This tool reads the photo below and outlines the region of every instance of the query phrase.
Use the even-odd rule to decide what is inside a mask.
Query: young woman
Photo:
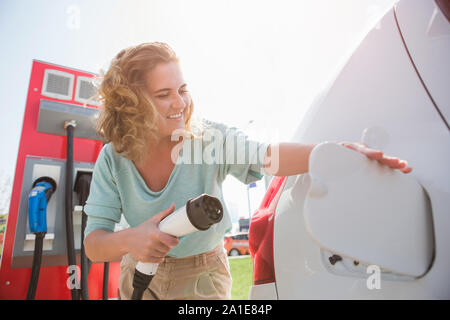
[[[232,282],[227,257],[223,248],[223,236],[231,227],[231,219],[225,205],[223,220],[206,231],[197,232],[178,238],[159,231],[158,223],[177,208],[185,205],[187,200],[205,193],[218,197],[224,204],[221,186],[227,175],[231,174],[244,183],[248,183],[261,179],[264,173],[275,176],[288,176],[307,172],[309,155],[314,146],[297,143],[281,143],[274,145],[249,140],[241,131],[222,124],[209,121],[193,121],[193,103],[182,74],[177,56],[167,44],[154,42],[142,44],[125,49],[117,54],[103,78],[99,90],[99,96],[103,106],[98,128],[106,143],[99,156],[94,170],[90,194],[84,209],[88,216],[85,241],[86,254],[93,261],[112,261],[122,258],[119,285],[120,299],[130,299],[132,292],[132,279],[137,261],[160,263],[158,270],[142,299],[230,299]],[[340,143],[394,169],[398,169],[406,173],[410,171],[405,161],[390,157],[357,143]],[[122,213],[131,227],[114,233],[114,224],[119,223]],[[198,161],[178,161],[189,152]],[[237,154],[245,154],[244,162],[234,157],[234,146],[237,146]],[[210,156],[214,154],[215,160],[205,156],[205,151]]]

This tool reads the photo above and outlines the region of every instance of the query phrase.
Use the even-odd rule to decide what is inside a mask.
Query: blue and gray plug
[[[32,301],[35,297],[39,277],[43,246],[43,240],[47,231],[47,206],[50,199],[56,188],[56,184],[54,180],[48,177],[40,177],[34,183],[28,197],[28,215],[30,231],[35,234],[35,245],[33,257],[33,262],[31,270],[31,274],[26,299]]]
[[[56,189],[56,182],[52,178],[46,177],[40,177],[33,183],[33,187],[29,194],[28,199],[28,213],[29,227],[31,232],[37,235],[38,234],[47,233],[47,206],[50,199],[52,195]]]

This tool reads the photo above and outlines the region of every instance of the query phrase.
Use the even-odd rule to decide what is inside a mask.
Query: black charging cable
[[[29,300],[34,300],[37,288],[39,277],[43,251],[43,243],[47,230],[47,206],[50,199],[56,188],[56,183],[51,177],[39,177],[33,184],[32,190],[30,192],[28,198],[28,218],[30,231],[35,234],[35,242],[31,274],[26,299]]]
[[[83,208],[82,212],[81,231],[81,250],[80,254],[81,266],[81,298],[84,300],[89,300],[89,296],[88,277],[91,264],[90,260],[86,256],[84,245],[84,233],[86,226],[87,220],[87,216]],[[84,208],[84,206],[89,195],[92,176],[92,172],[82,172],[77,175],[75,182],[74,190],[78,195],[79,204]]]
[[[73,192],[72,188],[73,186],[73,175],[74,165],[73,154],[74,134],[74,130],[76,126],[76,121],[70,120],[65,122],[65,128],[67,135],[66,162],[65,200],[65,216],[66,238],[68,266],[74,268],[75,276],[71,275],[74,283],[71,283],[71,296],[72,300],[80,300],[80,293],[76,265],[76,256],[74,242],[73,219],[73,198],[72,200]]]

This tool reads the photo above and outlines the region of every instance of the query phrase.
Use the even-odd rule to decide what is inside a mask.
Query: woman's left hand
[[[386,156],[383,152],[370,148],[366,145],[362,143],[348,142],[340,142],[339,144],[355,151],[357,151],[365,155],[370,159],[377,160],[382,164],[394,169],[398,169],[404,173],[408,173],[412,171],[412,167],[408,167],[407,161],[399,159],[400,158]]]

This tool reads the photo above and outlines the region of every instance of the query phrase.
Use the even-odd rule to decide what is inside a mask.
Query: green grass
[[[230,269],[232,277],[232,287],[231,296],[233,300],[248,300],[249,291],[253,283],[253,265],[252,261],[251,256],[244,256],[246,257],[229,258]]]

